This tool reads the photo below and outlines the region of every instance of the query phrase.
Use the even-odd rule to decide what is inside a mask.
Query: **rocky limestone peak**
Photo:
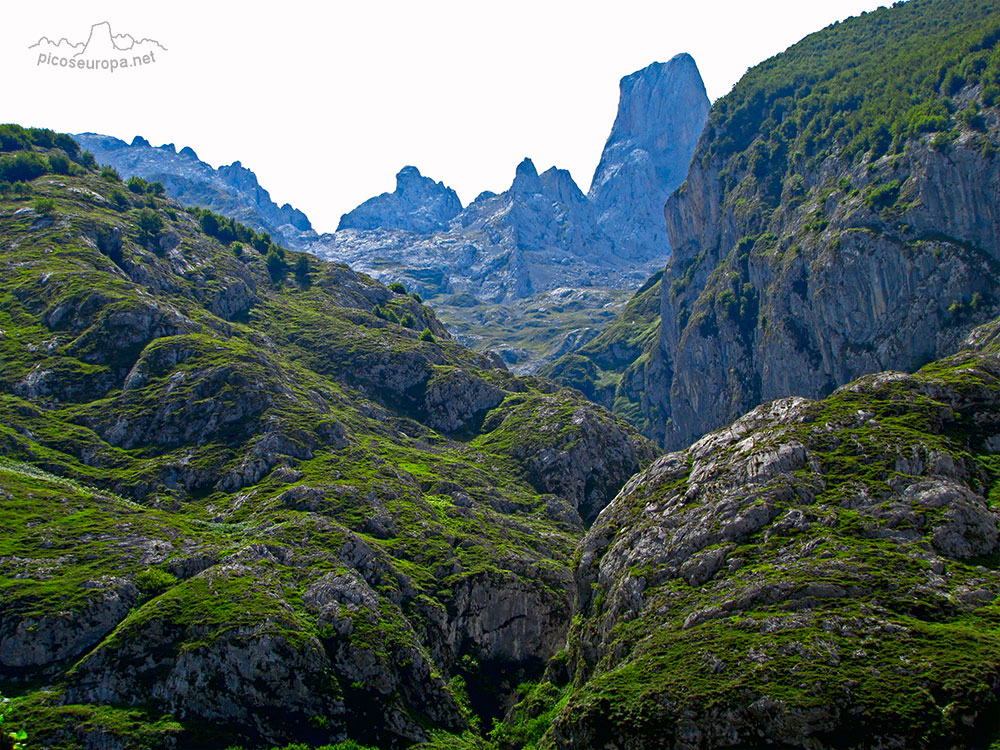
[[[516,168],[514,180],[510,189],[511,193],[517,195],[529,195],[540,193],[542,189],[542,184],[537,171],[531,159],[526,157]]]
[[[151,148],[150,142],[141,136],[137,135],[133,139],[131,143],[131,147],[144,147]]]
[[[183,157],[187,157],[195,160],[199,159],[196,153],[191,147],[185,146],[180,150],[179,155]]]
[[[543,194],[560,203],[581,202],[586,201],[586,197],[575,182],[568,170],[552,167],[539,175]]]
[[[406,166],[396,174],[396,190],[392,193],[384,193],[366,201],[352,211],[342,216],[338,229],[357,229],[361,230],[384,229],[399,229],[421,233],[428,233],[446,228],[449,221],[462,211],[462,204],[454,190],[444,184],[422,175],[415,166]]]
[[[663,213],[663,205],[667,197],[683,183],[693,154],[706,121],[710,104],[697,66],[691,55],[678,54],[666,63],[656,62],[621,79],[618,113],[591,183],[589,195],[599,213],[599,223],[606,233],[618,239],[626,255],[638,259],[667,258],[670,250]]]

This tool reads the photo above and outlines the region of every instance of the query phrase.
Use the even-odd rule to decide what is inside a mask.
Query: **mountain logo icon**
[[[93,24],[85,41],[74,42],[62,36],[57,42],[44,35],[28,49],[37,53],[36,66],[54,67],[76,70],[96,70],[112,72],[122,69],[141,67],[156,63],[158,54],[162,58],[167,49],[157,40],[145,37],[137,39],[131,34],[114,34],[109,21]]]

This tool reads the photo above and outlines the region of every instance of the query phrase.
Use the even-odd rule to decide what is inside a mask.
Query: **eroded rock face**
[[[445,228],[450,220],[462,212],[462,205],[455,191],[441,183],[422,176],[416,167],[406,166],[396,176],[396,190],[392,193],[386,193],[370,199],[342,217],[337,230],[346,229],[372,230],[383,229],[397,229],[420,233],[428,233]]]
[[[933,359],[956,352],[969,329],[992,318],[998,311],[990,290],[996,287],[1000,207],[990,186],[1000,179],[1000,165],[984,143],[996,143],[1000,124],[995,108],[986,109],[975,128],[957,124],[958,137],[945,147],[933,145],[931,136],[914,137],[900,155],[857,158],[832,148],[819,160],[795,160],[796,132],[770,129],[766,107],[759,113],[762,120],[726,120],[732,113],[722,104],[714,112],[684,185],[666,201],[665,218],[673,253],[661,285],[659,340],[625,373],[618,394],[640,407],[648,434],[669,449],[682,448],[708,431],[726,424],[762,402],[791,395],[819,397],[861,375],[888,369],[912,370]],[[958,107],[977,107],[978,88],[968,86],[954,96]]]
[[[576,577],[577,609],[583,620],[570,633],[572,696],[551,727],[550,742],[558,747],[715,748],[768,742],[796,747],[909,747],[919,740],[962,747],[992,722],[995,687],[973,695],[964,680],[1000,685],[1000,659],[989,645],[971,646],[962,634],[1000,600],[1000,572],[977,564],[997,552],[1000,511],[987,496],[995,482],[988,443],[1000,423],[1000,356],[966,353],[934,364],[913,376],[887,372],[856,381],[820,403],[792,397],[767,404],[680,452],[668,453],[631,480],[584,538]],[[975,670],[976,676],[956,670],[955,658]],[[946,720],[952,710],[965,717],[961,723]],[[918,707],[924,719],[905,718]],[[919,696],[948,695],[944,701]],[[877,701],[863,697],[877,689]],[[609,724],[608,709],[619,718]]]
[[[666,259],[670,246],[662,211],[663,203],[685,180],[691,158],[707,119],[709,103],[697,66],[689,54],[680,54],[665,63],[654,63],[622,79],[617,117],[593,177],[588,196],[598,212],[598,223],[607,235],[616,239],[620,252],[635,260]]]
[[[139,593],[132,581],[109,576],[100,580],[83,582],[83,587],[94,592],[79,611],[68,611],[55,614],[43,614],[22,619],[11,617],[0,620],[0,665],[7,669],[24,670],[53,665],[79,655],[108,635],[138,601]]]

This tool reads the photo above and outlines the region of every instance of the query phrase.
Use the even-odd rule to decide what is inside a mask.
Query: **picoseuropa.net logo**
[[[44,36],[28,48],[37,54],[36,66],[78,71],[103,71],[112,73],[118,70],[142,67],[157,63],[168,50],[155,40],[147,38],[137,40],[130,34],[114,35],[108,21],[92,25],[88,39],[74,44],[64,37],[56,43]]]

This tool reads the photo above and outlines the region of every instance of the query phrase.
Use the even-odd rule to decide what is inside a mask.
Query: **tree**
[[[109,198],[118,210],[123,210],[128,207],[129,203],[128,197],[121,189],[114,189]]]
[[[0,159],[0,180],[12,182],[29,181],[47,173],[49,169],[48,161],[36,153],[19,152],[13,156]]]
[[[139,211],[137,218],[137,225],[139,229],[139,235],[140,243],[146,245],[156,240],[163,229],[164,224],[162,218],[154,211],[148,208],[144,208]]]
[[[265,260],[268,271],[274,281],[282,277],[286,269],[286,265],[283,257],[272,248],[268,253]]]
[[[62,152],[57,151],[52,153],[48,156],[48,160],[51,171],[56,174],[63,175],[69,174],[70,170],[70,159]]]
[[[435,342],[436,340],[433,334],[429,328],[425,328],[421,333],[419,337],[420,341],[431,342]]]
[[[296,277],[300,283],[305,284],[308,280],[310,270],[307,256],[304,254],[300,254],[297,259],[295,264],[294,271]]]
[[[204,233],[211,237],[215,237],[219,231],[219,224],[218,217],[214,214],[207,211],[201,215],[199,223]]]
[[[146,192],[148,184],[146,180],[137,176],[132,176],[126,183],[130,191],[137,194],[142,194]]]
[[[399,294],[406,294],[406,287],[402,283],[398,282],[393,282],[388,285],[389,290]]]

